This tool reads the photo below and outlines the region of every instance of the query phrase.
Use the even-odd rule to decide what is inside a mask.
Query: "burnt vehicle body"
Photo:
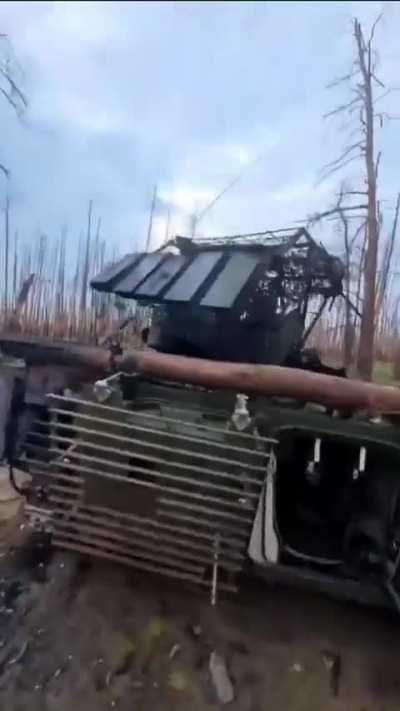
[[[25,406],[33,420],[14,440],[7,456],[12,465],[29,469],[33,477],[27,508],[34,516],[40,512],[51,524],[54,545],[114,560],[145,571],[156,572],[209,587],[214,602],[218,588],[235,589],[241,574],[251,571],[269,580],[304,584],[337,596],[373,603],[399,605],[397,572],[399,560],[400,522],[399,431],[395,419],[349,408],[338,410],[311,398],[265,396],[227,388],[223,391],[153,374],[118,372],[87,384],[79,393],[53,392],[43,402]],[[280,366],[344,377],[344,372],[324,366],[315,351],[305,349],[307,337],[326,304],[342,294],[343,266],[314,241],[305,229],[208,241],[179,238],[158,253],[130,255],[98,276],[92,283],[93,289],[133,299],[154,309],[147,345],[156,352],[213,362]],[[308,311],[318,298],[319,305],[312,317]]]

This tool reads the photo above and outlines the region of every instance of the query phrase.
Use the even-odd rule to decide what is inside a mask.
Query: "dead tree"
[[[359,98],[361,103],[360,120],[364,137],[362,152],[364,157],[367,180],[367,240],[365,257],[363,303],[360,332],[358,363],[358,370],[361,376],[368,380],[372,378],[374,348],[376,293],[376,284],[378,257],[379,229],[377,211],[377,174],[375,158],[374,133],[374,103],[373,82],[379,82],[374,75],[374,65],[372,55],[372,41],[376,22],[373,26],[369,41],[365,42],[360,23],[356,20],[354,24],[354,33],[357,45],[358,57],[358,64],[362,79]]]
[[[0,34],[0,93],[3,97],[16,113],[18,117],[22,117],[26,110],[28,105],[27,98],[20,87],[21,77],[21,71],[13,53],[8,37],[4,34]],[[10,170],[2,163],[0,163],[0,169],[6,178],[10,178]]]
[[[93,201],[89,200],[88,217],[86,241],[85,257],[82,274],[81,292],[80,301],[80,321],[84,331],[86,328],[86,308],[87,294],[89,275],[89,268],[91,237],[91,232],[92,210]]]
[[[370,380],[372,376],[374,351],[374,339],[376,318],[378,253],[380,228],[378,209],[377,184],[380,153],[376,153],[374,129],[377,118],[382,126],[384,118],[391,118],[388,114],[376,110],[376,103],[390,92],[376,75],[376,53],[373,46],[374,34],[381,15],[372,26],[368,39],[364,35],[360,22],[354,18],[353,33],[356,56],[350,72],[345,76],[331,83],[329,89],[347,82],[350,87],[352,98],[330,112],[325,116],[338,116],[344,114],[352,119],[357,115],[356,140],[346,146],[339,157],[325,166],[323,173],[325,177],[348,166],[352,161],[362,161],[365,185],[359,190],[350,190],[342,194],[348,202],[319,214],[318,219],[336,214],[341,220],[343,215],[366,224],[366,236],[363,266],[363,295],[358,356],[357,364],[359,373],[364,379]],[[385,89],[380,95],[375,96],[377,86]]]
[[[307,221],[308,226],[314,225],[323,220],[333,221],[337,231],[343,239],[343,252],[341,256],[344,262],[345,271],[344,278],[344,308],[342,309],[340,304],[336,308],[336,325],[331,329],[332,345],[337,346],[339,341],[342,340],[344,366],[347,367],[353,363],[356,331],[356,321],[358,310],[358,305],[354,308],[351,287],[357,273],[354,262],[354,253],[360,233],[365,230],[365,220],[360,220],[357,214],[356,219],[358,223],[355,227],[350,223],[354,212],[359,212],[366,205],[343,205],[344,200],[354,193],[343,183],[340,188],[335,204],[324,212],[312,214]],[[341,324],[343,311],[344,313],[344,328]],[[337,336],[343,332],[343,339]]]
[[[381,311],[388,285],[388,281],[391,268],[399,218],[400,204],[400,192],[397,197],[394,217],[392,227],[387,239],[384,250],[377,285],[377,296],[376,313],[378,318]]]
[[[344,365],[346,368],[353,362],[354,332],[352,319],[351,296],[351,246],[349,236],[349,226],[347,217],[344,212],[339,212],[339,218],[342,224],[345,253],[345,277],[344,281],[345,289],[345,320],[343,346],[343,357]]]
[[[9,218],[10,212],[10,201],[8,195],[6,199],[5,212],[5,249],[4,272],[4,308],[5,314],[7,317],[8,303],[8,296],[9,286],[8,282],[9,272],[9,253],[10,231],[10,222]]]

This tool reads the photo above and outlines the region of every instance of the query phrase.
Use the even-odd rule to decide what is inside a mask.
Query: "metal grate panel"
[[[158,412],[109,406],[51,394],[49,398],[50,423],[41,423],[31,435],[27,444],[28,460],[35,471],[51,478],[49,497],[51,505],[55,545],[110,559],[141,569],[215,587],[217,573],[219,587],[235,589],[235,578],[243,566],[252,527],[274,442],[256,435],[239,433],[227,428],[227,422],[206,425],[199,422],[199,413],[184,412],[181,420]]]

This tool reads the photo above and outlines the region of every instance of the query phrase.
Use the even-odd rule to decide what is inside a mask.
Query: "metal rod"
[[[253,465],[248,463],[222,457],[213,454],[211,455],[201,452],[194,448],[191,450],[179,449],[157,442],[153,442],[143,439],[138,439],[134,437],[128,437],[108,431],[101,433],[104,437],[122,442],[156,449],[176,454],[210,460],[223,464],[240,468],[250,469],[257,472],[265,473],[265,465]],[[62,428],[68,430],[74,429],[75,432],[99,436],[99,430],[95,430],[83,427],[75,423],[71,427],[71,424],[64,423],[57,421],[57,428]],[[164,432],[146,429],[135,426],[135,429],[151,433],[164,434]],[[95,420],[99,421],[99,418],[94,418],[89,415],[78,414],[79,416],[90,421]],[[256,452],[266,458],[269,458],[270,452]],[[116,423],[109,420],[100,420],[109,425]],[[165,432],[165,435],[174,437],[174,433]],[[45,421],[38,421],[38,424],[48,425]],[[249,455],[253,453],[253,450],[248,450]],[[202,442],[207,446],[208,442],[203,440]],[[230,449],[229,444],[224,447]],[[119,422],[118,426],[124,423]],[[198,443],[200,440],[193,440]],[[53,408],[51,411],[56,412]]]
[[[217,533],[215,537],[214,548],[214,560],[212,578],[211,603],[212,607],[216,606],[217,598],[218,573],[219,557],[219,537]]]
[[[163,491],[162,498],[159,499],[159,503],[167,506],[180,507],[180,508],[193,511],[199,514],[205,514],[212,515],[214,519],[220,517],[234,520],[237,525],[253,525],[253,517],[238,517],[237,513],[233,513],[204,507],[195,503],[191,503],[180,501],[176,499],[165,499],[165,493],[170,493],[170,488],[167,492]],[[200,518],[199,523],[203,521]],[[214,522],[210,522],[211,525]]]
[[[60,460],[53,459],[53,464],[60,466],[66,466],[73,462],[70,460],[78,460],[74,466],[79,471],[84,470],[80,463],[82,461],[109,467],[131,473],[142,474],[148,477],[168,480],[199,487],[211,489],[214,491],[229,494],[236,497],[240,496],[240,490],[220,484],[211,483],[201,479],[195,479],[184,476],[180,476],[162,471],[153,469],[149,469],[135,465],[126,464],[112,460],[105,460],[98,457],[88,455],[75,450],[68,453],[69,463],[65,462],[65,457]],[[99,470],[91,470],[93,474],[107,478],[123,480],[131,484],[135,484],[145,486],[151,484],[150,482],[132,477],[118,475],[110,472],[102,472]],[[52,453],[59,454],[59,450],[53,447],[46,449],[38,445],[27,443],[26,446],[27,450],[40,451],[45,451]],[[248,492],[246,496],[258,500],[260,494]],[[233,505],[235,502],[226,501],[220,498],[219,502],[228,505]],[[164,488],[157,484],[155,488]],[[135,453],[131,453],[133,457]],[[241,504],[237,504],[240,508]]]
[[[209,586],[209,581],[203,579],[186,573],[182,573],[166,567],[153,566],[149,564],[134,561],[128,557],[115,554],[111,554],[94,546],[74,544],[57,537],[54,537],[53,541],[54,545],[67,549],[80,552],[86,554],[92,555],[122,563],[131,567],[153,573],[160,573],[168,577],[180,579],[202,585]],[[221,589],[233,592],[237,592],[236,586],[224,582],[220,584]]]
[[[239,447],[228,442],[222,443],[199,437],[184,435],[177,428],[176,432],[169,432],[163,429],[156,429],[148,427],[144,427],[136,424],[110,420],[78,412],[72,412],[67,410],[51,407],[52,411],[58,414],[72,416],[75,418],[82,418],[90,421],[102,423],[108,426],[111,425],[152,434],[169,438],[180,439],[209,447],[214,447],[225,450],[227,449],[250,456],[256,456],[265,458],[267,452],[249,448]],[[269,444],[275,444],[276,440],[259,437],[256,441],[252,436],[251,441]],[[163,422],[169,423],[171,421],[167,418],[160,418],[159,425]],[[177,419],[172,422],[181,428],[183,423]],[[221,433],[225,438],[226,430],[221,430]],[[120,411],[126,415],[130,411],[124,410]],[[210,429],[215,434],[216,430],[211,428]],[[253,465],[258,469],[261,468],[257,465]]]
[[[128,458],[135,458],[153,463],[160,464],[164,467],[171,467],[183,470],[189,472],[193,471],[203,476],[210,476],[233,480],[235,482],[239,484],[245,483],[258,488],[263,484],[263,478],[259,480],[244,476],[240,472],[232,473],[203,468],[195,465],[183,463],[146,454],[134,448],[130,450],[111,447],[86,440],[80,440],[78,444],[72,437],[64,437],[57,434],[53,434],[49,436],[51,440],[56,445],[61,442],[66,444],[70,443],[71,447],[61,453],[60,456],[67,457],[73,455],[80,456],[79,446],[95,450],[97,452],[104,452],[111,455],[125,456]],[[48,435],[36,432],[32,432],[29,436],[44,440],[48,440]],[[92,432],[97,437],[108,438],[108,433]],[[177,455],[181,454],[180,450],[170,450]],[[209,465],[213,463],[213,458],[209,457],[208,462]],[[266,468],[261,472],[264,477],[266,473]],[[118,466],[115,460],[111,460],[112,464]],[[104,459],[105,464],[110,462],[110,460]],[[127,465],[130,472],[132,467]],[[149,469],[147,473],[153,473]],[[67,429],[71,429],[70,425]],[[237,493],[241,493],[239,489]]]
[[[50,393],[48,396],[49,401],[55,400],[79,406],[80,407],[85,406],[98,409],[102,411],[108,411],[114,414],[120,413],[126,416],[137,417],[141,420],[151,419],[158,423],[160,420],[160,416],[146,412],[130,410],[126,408],[117,407],[78,398]],[[232,437],[235,441],[241,439],[250,443],[254,442],[254,434],[242,433],[235,430],[223,430],[227,437]],[[212,432],[215,434],[215,427],[196,422],[189,424],[195,429],[201,431]],[[161,421],[182,426],[182,420],[162,415]],[[259,436],[258,440],[268,443],[276,443],[277,440],[269,437]],[[73,410],[62,410],[63,414],[74,415],[79,415]],[[247,448],[241,448],[234,445],[228,445],[240,449],[247,452]],[[53,411],[58,412],[57,408],[52,407]],[[198,359],[187,359],[190,360],[200,360]]]
[[[158,544],[162,535],[162,542],[170,543],[197,552],[209,553],[212,548],[213,536],[209,536],[209,546],[205,543],[200,543],[182,538],[182,536],[192,536],[194,532],[183,529],[176,528],[177,535],[166,535],[164,530],[160,526],[156,526],[154,530],[148,530],[147,524],[141,526],[123,523],[117,520],[110,521],[109,518],[99,513],[85,513],[80,506],[73,514],[70,510],[71,503],[66,504],[65,500],[60,497],[50,495],[49,499],[54,506],[52,508],[52,514],[67,514],[71,516],[71,525],[78,525],[82,522],[97,527],[102,526],[103,530],[110,531],[113,535],[117,536],[119,532],[126,532],[122,539],[124,540],[132,534],[151,539]],[[238,561],[243,559],[243,555],[233,548],[230,548],[228,544],[221,539],[221,551],[224,557],[231,558]],[[211,558],[207,558],[201,562],[209,562]],[[67,506],[66,509],[61,508],[62,505]],[[72,520],[77,519],[78,523]],[[105,524],[108,529],[104,529]]]
[[[122,519],[127,519],[128,524],[132,523],[138,523],[145,527],[149,526],[161,531],[174,532],[195,538],[200,538],[207,541],[214,541],[214,534],[201,531],[196,528],[187,528],[162,521],[158,518],[147,518],[136,515],[131,512],[127,513],[106,507],[97,506],[82,502],[79,508],[80,513],[88,513],[94,515],[99,514],[107,517],[116,519],[115,523],[125,527],[126,523]],[[234,547],[239,548],[243,548],[243,542],[231,535],[227,536],[221,535],[221,542],[232,550]],[[62,497],[50,493],[49,500],[58,504],[62,504],[67,507],[72,505],[77,499],[69,501]],[[70,494],[70,490],[57,484],[52,486],[52,491]],[[241,557],[242,554],[238,552],[237,555]],[[199,519],[194,519],[195,523]]]
[[[161,491],[197,499],[224,506],[243,510],[243,506],[239,502],[210,496],[191,491],[184,490],[164,484],[164,485],[157,483],[113,473],[104,472],[89,467],[83,466],[80,462],[76,464],[54,460],[53,464],[67,469],[100,477],[113,481],[122,481],[132,485],[137,485],[155,489]],[[135,471],[157,477],[161,477],[172,479],[178,481],[183,481],[183,478],[170,475],[166,476],[156,472],[136,467],[128,468],[129,471]],[[79,455],[80,459],[84,459],[95,464],[104,464],[103,460],[83,455]],[[216,485],[208,485],[209,487],[221,489],[221,487]],[[188,483],[199,485],[198,481],[194,482],[189,479]],[[234,495],[238,495],[237,491],[233,490]],[[36,446],[29,445],[30,449]],[[233,493],[229,489],[227,493]],[[39,446],[35,449],[41,449]],[[222,488],[227,490],[227,487]]]
[[[101,540],[102,539],[125,543],[127,550],[150,551],[154,551],[157,555],[157,560],[160,556],[164,561],[167,555],[170,560],[182,561],[182,567],[192,568],[193,572],[201,572],[201,567],[193,565],[189,562],[194,561],[208,565],[214,560],[213,549],[212,547],[202,553],[197,550],[180,550],[164,544],[164,539],[160,540],[160,537],[149,540],[140,540],[140,538],[145,538],[143,531],[137,530],[134,538],[130,537],[128,530],[125,535],[109,529],[108,522],[106,522],[107,528],[103,521],[91,522],[89,525],[80,521],[74,521],[74,515],[66,521],[58,520],[54,522],[54,527],[57,534],[64,531],[66,535],[72,529],[78,534],[88,534]],[[224,559],[221,563],[224,568],[233,572],[237,572],[241,570],[241,565],[230,562]],[[175,547],[180,545],[183,549],[186,543],[178,540],[172,540]]]

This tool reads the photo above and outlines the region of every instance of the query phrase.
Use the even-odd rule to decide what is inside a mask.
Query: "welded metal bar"
[[[23,461],[31,467],[33,466],[40,465],[40,471],[35,471],[33,475],[47,476],[52,477],[54,481],[59,480],[63,480],[69,483],[75,484],[84,485],[84,481],[79,477],[75,477],[71,475],[55,472],[53,467],[53,463],[49,463],[49,471],[42,471],[41,466],[46,463],[42,462],[38,462],[38,460],[32,459],[26,456]],[[65,462],[62,462],[63,467]]]
[[[111,420],[92,415],[85,414],[79,411],[73,412],[64,409],[51,407],[52,411],[58,414],[71,416],[74,418],[80,418],[94,422],[98,422],[107,426],[120,427],[125,429],[136,430],[141,432],[165,436],[176,439],[180,439],[197,444],[200,442],[208,447],[213,447],[226,449],[248,455],[256,456],[265,458],[268,453],[256,449],[240,447],[232,445],[228,442],[218,442],[214,440],[182,434],[178,430],[173,432],[169,432],[161,428],[157,429],[126,422]],[[258,437],[249,439],[254,445],[258,443],[275,444],[276,441]],[[219,432],[224,438],[227,430],[219,430],[211,428],[214,435]],[[188,427],[188,425],[179,421],[175,421],[181,429],[182,426]],[[126,410],[122,410],[125,416],[133,414]],[[190,427],[196,428],[198,425],[190,423]],[[167,421],[164,418],[160,419],[160,423]]]
[[[180,426],[187,425],[184,421],[164,415],[156,415],[143,411],[137,411],[124,408],[107,405],[88,400],[82,400],[78,398],[51,393],[46,396],[50,401],[55,400],[78,405],[80,407],[85,406],[115,413],[119,413],[124,416],[135,416],[141,419],[155,420],[156,423],[161,421]],[[254,436],[250,434],[241,432],[236,430],[223,429],[224,435],[250,442],[254,442]],[[189,424],[197,429],[215,434],[217,428],[197,422],[194,423],[190,422]],[[257,436],[257,440],[269,443],[277,443],[277,440],[272,439],[261,436]],[[65,414],[76,416],[75,411],[68,410]],[[233,448],[234,444],[229,446]]]
[[[240,525],[252,525],[254,520],[254,516],[247,516],[244,514],[254,514],[254,509],[249,510],[248,508],[244,509],[242,503],[240,505],[242,516],[238,516],[238,514],[219,510],[217,510],[213,507],[207,508],[196,503],[183,501],[167,496],[170,494],[170,490],[168,491],[163,491],[159,499],[158,500],[160,505],[174,506],[189,510],[195,511],[200,514],[202,513],[229,518],[236,521]]]
[[[161,574],[168,577],[179,579],[201,585],[209,586],[209,581],[186,573],[182,573],[166,567],[162,568],[158,566],[154,566],[139,562],[133,561],[128,557],[115,554],[110,554],[93,546],[74,544],[54,536],[53,544],[62,548],[86,554],[95,556],[116,562],[141,570],[153,573]],[[220,585],[221,589],[231,592],[237,593],[237,587],[224,581]]]
[[[141,559],[145,558],[156,563],[162,563],[168,566],[180,568],[188,572],[195,573],[202,575],[205,569],[205,565],[195,565],[192,563],[187,563],[176,557],[166,556],[160,553],[160,555],[147,550],[144,552],[133,548],[128,544],[114,543],[97,535],[93,536],[86,534],[79,534],[64,531],[63,533],[59,532],[57,534],[58,539],[62,536],[67,539],[91,545],[96,543],[104,548],[104,550],[115,551],[117,553],[121,552],[129,556],[134,559]]]
[[[236,489],[226,486],[196,479],[196,481],[187,477],[182,477],[152,469],[151,470],[134,465],[129,465],[113,461],[109,461],[74,451],[70,453],[68,458],[70,461],[66,462],[57,459],[53,460],[53,465],[71,468],[71,458],[80,460],[73,466],[74,470],[81,471],[85,471],[104,478],[115,480],[124,481],[132,485],[148,486],[154,488],[162,490],[166,488],[157,483],[143,480],[108,472],[104,472],[97,470],[85,469],[80,463],[81,460],[94,464],[106,465],[128,472],[133,472],[153,477],[204,488],[232,495],[238,498],[241,493],[240,489]],[[216,499],[217,502],[226,505],[235,505],[239,508],[242,508],[241,504],[237,502],[226,501],[225,499]],[[36,451],[44,451],[42,447],[30,443],[25,446]],[[259,493],[246,492],[246,498],[252,498],[258,501]],[[50,447],[46,451],[58,454],[60,450]],[[196,494],[187,492],[183,490],[175,490],[179,493],[194,496]],[[173,489],[168,487],[168,490],[173,491]]]
[[[218,534],[216,534],[214,545],[213,564],[212,578],[211,599],[211,604],[214,608],[216,606],[217,598],[218,572],[218,568],[220,563],[219,554],[220,551],[219,538]]]
[[[134,445],[138,445],[171,453],[214,461],[224,465],[232,466],[241,469],[250,469],[265,474],[265,467],[268,465],[254,465],[236,460],[224,458],[214,454],[210,455],[196,450],[178,449],[167,445],[135,438],[109,432],[105,432],[83,427],[75,423],[71,424],[64,423],[57,421],[57,429],[60,428],[68,430],[72,429],[78,433],[98,436],[103,434],[106,438],[128,443]],[[84,415],[80,413],[79,417],[85,418],[92,422],[94,418],[89,415]],[[270,458],[270,452],[257,452],[257,454],[262,454],[265,459]],[[208,444],[208,441],[202,439],[196,440],[198,445],[200,442]],[[115,426],[115,421],[103,420],[109,425],[113,424]],[[247,454],[252,455],[254,450],[249,449]],[[38,424],[46,425],[45,421],[38,421]],[[225,449],[230,449],[230,445],[224,445]],[[165,434],[161,429],[157,434]],[[39,434],[31,432],[29,436]],[[174,436],[174,434],[168,432],[167,435]],[[49,436],[41,432],[43,437]],[[150,431],[143,428],[139,428],[145,431]],[[122,423],[117,423],[118,428]]]
[[[202,527],[213,531],[217,530],[224,536],[232,535],[242,538],[243,551],[247,549],[247,544],[251,530],[249,526],[247,530],[241,529],[225,521],[217,520],[210,520],[200,519],[187,513],[183,513],[159,509],[158,514],[161,518],[172,519],[177,522],[180,522],[192,524],[197,527]]]
[[[240,472],[234,473],[225,472],[202,468],[195,465],[169,460],[135,451],[134,449],[129,450],[103,445],[87,440],[80,440],[79,444],[83,447],[106,453],[110,455],[126,456],[127,458],[136,457],[141,460],[147,461],[153,463],[160,464],[164,467],[173,467],[188,472],[196,472],[202,476],[214,476],[218,478],[229,479],[240,485],[245,484],[261,488],[263,481],[244,476]],[[74,438],[65,437],[55,434],[50,436],[51,441],[55,443],[61,442],[66,444],[75,442]],[[62,457],[67,457],[74,453],[79,457],[80,454],[77,443],[74,446],[63,451]],[[31,437],[35,437],[39,439],[49,439],[49,437],[40,433],[31,433]],[[104,459],[104,463],[111,461],[114,466],[114,461],[109,459]],[[180,450],[172,450],[176,454],[180,454]],[[97,432],[96,435],[98,439],[102,433]],[[194,479],[192,483],[197,483],[199,479]],[[104,437],[110,436],[104,432]],[[212,457],[207,460],[212,463]],[[133,467],[127,465],[130,471]],[[150,469],[148,473],[153,472]]]
[[[140,480],[117,474],[112,474],[106,473],[80,465],[72,464],[69,462],[64,462],[54,461],[54,464],[70,470],[85,473],[106,479],[110,481],[122,481],[132,485],[136,485],[154,489],[164,493],[169,493],[219,505],[221,506],[235,508],[240,511],[244,508],[239,502],[222,499],[198,493],[199,492],[191,492],[168,486],[148,481]],[[232,515],[233,518],[237,518],[237,515]],[[146,474],[150,473],[146,469]]]
[[[178,563],[182,562],[182,567],[188,568],[195,562],[209,565],[213,565],[214,555],[212,545],[204,551],[198,549],[192,550],[179,550],[163,543],[165,539],[158,537],[148,540],[141,540],[136,537],[130,540],[128,531],[124,535],[111,529],[100,522],[83,523],[73,520],[75,514],[67,521],[57,520],[54,524],[57,535],[63,535],[63,530],[67,534],[72,528],[77,534],[90,535],[100,541],[104,539],[123,543],[126,548],[139,554],[143,551],[147,557],[147,551],[157,553],[156,557],[165,560],[165,555],[171,560],[177,559]],[[233,572],[239,572],[242,566],[226,559],[225,552],[222,548],[220,552],[220,563],[222,567]],[[172,543],[176,546],[184,546],[184,542],[173,539]],[[141,538],[145,538],[142,531],[136,531]],[[199,566],[192,566],[195,572],[200,570]]]
[[[97,506],[84,502],[79,507],[80,512],[94,515],[98,514],[117,519],[124,526],[123,519],[127,519],[128,523],[136,523],[140,524],[144,527],[149,526],[153,527],[161,531],[174,532],[184,536],[189,536],[210,541],[214,541],[214,534],[200,531],[196,528],[187,528],[168,523],[161,521],[157,518],[148,518],[139,516],[132,513],[122,512],[107,507]],[[235,547],[243,547],[243,542],[231,535],[227,536],[221,535],[221,542],[232,548]],[[56,495],[50,494],[49,501],[67,506],[71,506],[74,500],[68,501],[63,498]],[[72,493],[69,489],[56,484],[52,486],[52,490],[59,491],[68,495]],[[238,556],[242,555],[238,552]]]
[[[133,534],[144,538],[148,538],[159,543],[160,541],[173,544],[201,554],[202,553],[208,554],[213,548],[213,542],[214,536],[209,536],[209,544],[196,542],[187,539],[187,535],[192,535],[192,532],[177,530],[177,535],[166,535],[165,531],[160,526],[152,530],[143,525],[141,526],[123,523],[117,520],[111,521],[103,515],[92,512],[91,514],[83,512],[80,507],[72,513],[70,503],[67,508],[62,508],[62,504],[66,505],[64,500],[58,497],[49,496],[50,500],[53,505],[52,510],[52,514],[69,515],[68,523],[75,524],[91,525],[96,527],[100,527],[102,531],[109,531],[122,536],[123,541]],[[232,548],[221,536],[221,555],[225,558],[230,558],[238,561],[243,559],[243,555],[234,548]],[[59,526],[58,520],[56,520],[54,525]]]

